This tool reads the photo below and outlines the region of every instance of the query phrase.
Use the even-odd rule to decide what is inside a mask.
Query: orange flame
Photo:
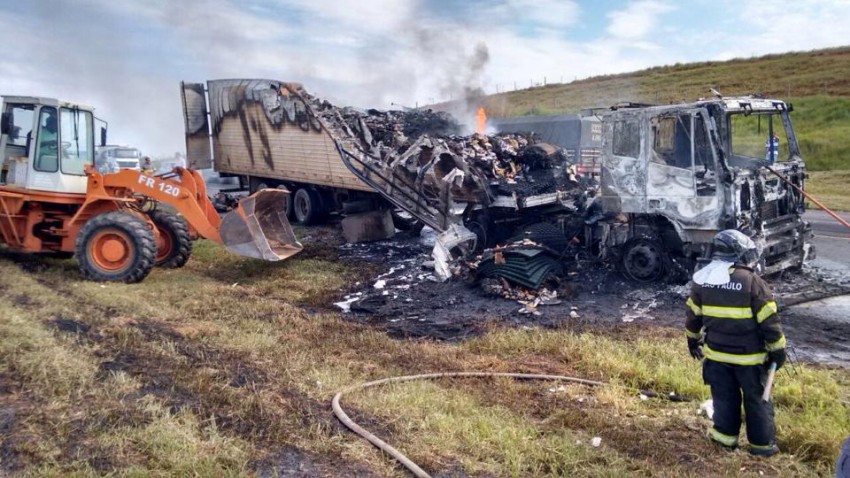
[[[487,117],[484,107],[479,107],[476,114],[476,133],[483,135],[485,132]]]

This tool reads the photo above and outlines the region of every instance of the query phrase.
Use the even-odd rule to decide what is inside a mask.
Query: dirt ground
[[[634,326],[682,327],[684,320],[683,305],[688,289],[687,284],[641,284],[626,279],[617,271],[579,253],[569,261],[569,273],[558,287],[558,298],[549,305],[537,306],[537,314],[519,313],[524,304],[488,294],[479,283],[463,277],[437,282],[428,266],[431,247],[428,239],[399,233],[393,240],[340,246],[340,258],[367,262],[380,271],[371,282],[362,284],[347,293],[339,307],[351,310],[342,316],[386,330],[390,336],[398,338],[426,338],[454,341],[478,335],[495,325],[513,327],[541,326],[546,327],[588,327],[622,324]],[[835,272],[806,266],[802,272],[782,274],[767,278],[776,295],[789,344],[796,356],[803,360],[846,366],[850,366],[850,347],[845,339],[850,336],[850,322],[837,322],[821,316],[816,309],[797,309],[794,305],[850,293],[850,277]]]

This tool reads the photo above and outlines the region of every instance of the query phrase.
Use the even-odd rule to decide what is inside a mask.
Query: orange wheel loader
[[[220,218],[208,198],[204,180],[198,171],[178,167],[166,174],[156,175],[132,169],[112,169],[106,164],[95,166],[95,141],[93,109],[86,106],[37,97],[4,96],[0,130],[0,157],[3,163],[0,178],[0,245],[8,250],[76,257],[81,272],[88,279],[99,281],[139,282],[155,267],[182,267],[190,257],[192,240],[200,237],[224,244],[229,251],[244,256],[273,261],[286,258],[302,250],[285,215],[287,190],[262,190],[242,201],[235,210]],[[106,145],[106,128],[100,128],[100,145]]]

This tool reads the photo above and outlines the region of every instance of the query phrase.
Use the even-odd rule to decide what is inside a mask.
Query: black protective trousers
[[[714,411],[713,419],[715,430],[725,435],[737,437],[742,423],[741,412],[742,400],[746,421],[747,438],[751,446],[762,447],[773,445],[775,441],[774,413],[772,403],[761,400],[767,377],[767,369],[764,365],[749,366],[728,364],[706,359],[703,366],[703,379],[711,388]]]

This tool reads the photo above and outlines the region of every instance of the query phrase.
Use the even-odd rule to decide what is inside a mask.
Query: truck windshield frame
[[[757,110],[744,112],[745,111],[728,112],[726,116],[727,127],[729,132],[729,150],[733,156],[754,160],[759,160],[771,162],[786,162],[800,157],[798,145],[787,110]],[[772,147],[769,140],[771,133],[775,138]],[[775,155],[771,157],[771,148]]]

